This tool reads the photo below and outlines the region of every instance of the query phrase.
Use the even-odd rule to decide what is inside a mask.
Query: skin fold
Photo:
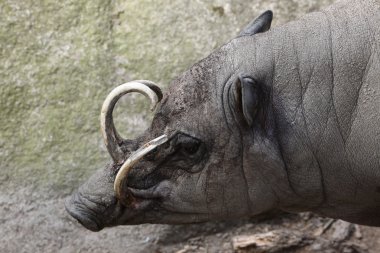
[[[115,197],[113,185],[120,164],[111,163],[107,168],[99,170],[68,199],[66,205],[67,211],[87,228],[94,231],[110,226],[147,223],[193,223],[214,220],[223,220],[258,214],[275,208],[293,212],[308,211],[361,224],[380,226],[380,61],[379,57],[380,25],[380,4],[376,1],[341,1],[322,11],[309,14],[299,19],[268,31],[272,16],[266,12],[244,29],[238,36],[173,80],[158,106],[151,125],[141,137],[121,143],[126,158],[145,143],[163,134],[168,135],[169,141],[154,150],[137,163],[129,173],[126,183],[135,200],[126,206]]]

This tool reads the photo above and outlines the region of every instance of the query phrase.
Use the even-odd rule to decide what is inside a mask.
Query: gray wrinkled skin
[[[96,231],[106,226],[147,223],[190,223],[254,215],[276,208],[291,211],[311,211],[327,216],[362,224],[380,226],[380,63],[379,59],[380,23],[380,5],[378,1],[341,1],[324,11],[308,14],[301,19],[253,36],[244,36],[234,39],[195,65],[171,83],[156,113],[150,128],[139,138],[125,142],[124,147],[126,157],[144,143],[164,133],[169,136],[170,141],[147,156],[134,167],[128,177],[128,187],[137,200],[133,205],[124,206],[114,197],[113,184],[118,165],[111,165],[105,169],[100,170],[79,189],[66,204],[67,210],[87,228]],[[258,105],[252,107],[253,123],[248,125],[242,110],[244,103],[238,82],[242,76],[252,78],[261,91]]]

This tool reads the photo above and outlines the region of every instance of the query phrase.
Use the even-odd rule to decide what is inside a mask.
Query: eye
[[[182,147],[183,151],[190,155],[194,154],[198,151],[200,144],[201,143],[197,141],[195,142],[187,142],[182,144]]]
[[[180,137],[179,135],[177,142],[177,146],[182,154],[187,155],[192,155],[196,154],[199,150],[201,145],[201,142],[195,138],[185,135],[181,135]]]
[[[196,172],[202,169],[204,164],[207,160],[207,148],[205,143],[201,140],[197,138],[187,134],[183,133],[178,133],[175,138],[172,139],[172,152],[168,161],[172,167],[170,168],[175,168],[184,170],[190,172]]]

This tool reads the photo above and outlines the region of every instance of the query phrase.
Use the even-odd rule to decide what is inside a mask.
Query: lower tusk
[[[136,151],[132,153],[130,157],[124,162],[117,174],[115,180],[114,185],[114,189],[116,193],[116,197],[119,199],[123,198],[122,197],[122,189],[124,182],[124,180],[127,176],[132,167],[148,153],[157,147],[163,144],[168,141],[168,139],[167,135],[161,135],[161,136],[154,139],[145,144]]]

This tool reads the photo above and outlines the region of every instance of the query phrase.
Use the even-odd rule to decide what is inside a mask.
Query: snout
[[[66,200],[65,205],[66,211],[82,225],[86,228],[94,232],[100,231],[104,227],[96,216],[91,209],[90,209],[82,202],[81,198],[78,193],[76,193]]]

